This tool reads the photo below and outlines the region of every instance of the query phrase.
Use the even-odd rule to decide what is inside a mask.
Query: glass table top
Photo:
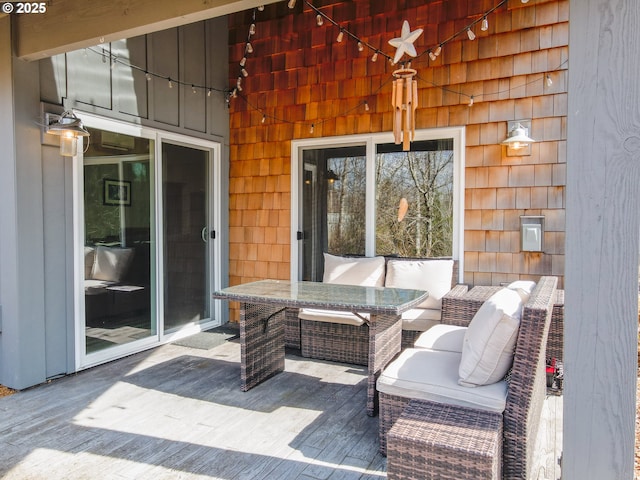
[[[281,280],[262,280],[260,281],[229,287],[213,293],[213,298],[217,298],[250,303],[264,303],[303,308],[315,308],[376,313],[384,313],[399,314],[423,302],[428,296],[428,292],[421,290],[404,289],[383,287],[369,287],[333,284],[318,282],[293,282]]]

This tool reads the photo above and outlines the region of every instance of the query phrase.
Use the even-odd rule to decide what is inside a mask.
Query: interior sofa
[[[149,280],[149,243],[140,243],[130,247],[125,247],[110,245],[95,245],[85,246],[84,255],[84,270],[85,316],[87,326],[96,327],[108,325],[115,318],[134,314],[148,310],[150,297]]]
[[[337,256],[324,253],[324,264],[323,282],[338,284],[380,287],[392,287],[425,290],[429,291],[429,297],[417,307],[402,314],[402,339],[403,347],[411,346],[418,335],[441,321],[442,298],[456,286],[458,271],[458,262],[450,258],[422,258]],[[302,356],[312,358],[364,365],[368,363],[368,344],[369,338],[368,327],[364,319],[366,314],[353,315],[353,313],[313,309],[302,309],[288,312],[285,324],[285,342],[287,346],[300,349]],[[466,286],[457,286],[460,292],[468,290]]]

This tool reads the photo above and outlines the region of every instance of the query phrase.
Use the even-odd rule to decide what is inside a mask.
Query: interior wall
[[[465,258],[464,282],[472,284],[492,284],[519,279],[537,279],[541,275],[558,275],[561,283],[564,272],[564,196],[566,144],[568,29],[568,1],[541,0],[529,3],[509,2],[488,16],[489,27],[486,32],[475,26],[476,40],[470,41],[464,33],[445,45],[434,62],[426,54],[411,63],[418,72],[419,105],[416,115],[417,129],[466,125]],[[241,80],[242,91],[230,104],[231,141],[230,158],[230,283],[235,284],[263,278],[288,278],[290,273],[290,140],[295,139],[392,131],[391,81],[395,67],[382,57],[372,63],[370,50],[359,51],[355,41],[346,35],[342,42],[335,41],[339,29],[326,20],[322,26],[316,25],[316,13],[299,1],[293,11],[283,1],[256,12],[256,33],[250,38],[254,52],[246,55],[247,77]],[[414,2],[375,2],[356,0],[314,2],[324,13],[374,47],[392,56],[396,51],[386,42],[399,36],[403,20],[408,19],[411,29],[424,28],[424,32],[414,44],[418,52],[424,52],[476,20],[492,5],[461,0]],[[236,84],[253,14],[252,10],[230,16],[230,48],[229,85]],[[507,120],[532,119],[531,135],[536,141],[529,156],[508,157],[501,143],[507,136]],[[520,250],[520,215],[545,215],[544,253],[525,253]],[[473,94],[473,106],[468,105]]]

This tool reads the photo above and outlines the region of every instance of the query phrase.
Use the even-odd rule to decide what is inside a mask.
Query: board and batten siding
[[[432,63],[425,54],[411,64],[418,72],[419,105],[416,115],[417,129],[456,126],[466,126],[464,281],[471,284],[490,284],[557,274],[562,285],[564,270],[564,188],[565,184],[568,45],[568,1],[541,0],[527,3],[509,2],[488,17],[489,29],[484,33],[477,24],[475,42],[463,34],[444,46],[441,55]],[[291,139],[392,131],[391,78],[394,67],[382,57],[372,63],[370,50],[359,52],[355,42],[346,36],[342,43],[335,42],[338,29],[327,21],[317,27],[315,13],[300,1],[292,11],[283,1],[256,12],[256,34],[250,37],[254,52],[246,55],[248,76],[242,79],[242,97],[230,100],[230,285],[265,278],[290,278]],[[388,39],[399,36],[403,20],[409,20],[411,28],[425,29],[415,45],[419,53],[447,38],[482,15],[490,6],[485,2],[458,1],[398,2],[325,1],[315,6],[373,46],[393,55]],[[501,142],[507,137],[507,120],[532,119],[531,136],[537,140],[530,156],[507,157]],[[245,49],[252,11],[230,15],[230,84],[234,86]],[[520,215],[545,215],[544,253],[520,252]],[[371,110],[359,107],[365,99]],[[474,105],[468,106],[470,94],[474,96]],[[547,85],[546,74],[554,83]]]
[[[228,144],[229,125],[224,91],[228,89],[227,17],[222,17],[135,37],[93,46],[59,55],[40,61],[41,67],[40,81],[42,102],[63,105],[107,117]],[[205,88],[197,88],[194,93],[191,85],[214,87],[210,96]],[[148,81],[144,71],[155,73]],[[173,88],[169,88],[168,78],[173,79]],[[118,59],[113,66],[112,59]],[[139,67],[133,69],[129,64]]]
[[[89,112],[109,118],[222,143],[222,202],[227,200],[229,122],[224,92],[192,91],[190,83],[226,89],[228,76],[227,19],[223,17],[199,22],[144,36],[112,42],[32,62],[16,59],[11,52],[10,17],[0,17],[0,35],[7,40],[0,51],[0,82],[7,87],[0,93],[11,128],[3,129],[2,171],[3,201],[0,210],[0,298],[2,327],[0,335],[0,383],[9,387],[22,389],[75,370],[73,282],[73,170],[71,160],[60,156],[58,147],[41,143],[40,126],[43,122],[41,101],[46,112],[72,108],[82,117],[82,112]],[[157,78],[147,81],[144,72],[128,66],[126,62],[160,75],[171,75],[187,84],[168,89],[168,82]],[[113,67],[98,54],[102,49],[123,61]],[[226,207],[223,203],[221,225],[227,229]],[[227,257],[226,242],[221,241],[222,259]],[[227,275],[227,264],[220,265],[224,279]]]

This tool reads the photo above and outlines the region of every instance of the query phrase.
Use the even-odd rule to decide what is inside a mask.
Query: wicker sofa
[[[380,405],[380,426],[379,435],[381,452],[388,455],[387,471],[389,478],[487,478],[526,479],[530,477],[532,460],[546,388],[545,355],[546,343],[556,298],[557,277],[542,277],[522,307],[512,365],[508,378],[491,385],[469,388],[468,395],[484,396],[489,388],[498,389],[497,398],[503,395],[504,406],[503,413],[494,403],[491,408],[470,405],[473,401],[448,401],[440,390],[440,398],[430,397],[400,396],[397,388],[389,390],[388,386],[398,380],[388,381],[386,371],[397,372],[396,376],[406,375],[407,365],[393,365],[403,360],[402,355],[411,356],[414,349],[406,350],[384,370],[378,382]],[[465,308],[449,309],[450,305],[443,301],[442,325],[453,325],[452,330],[468,325],[481,305],[476,301],[470,301]],[[414,352],[416,357],[429,358],[429,353]],[[462,306],[461,297],[455,303],[458,307]],[[504,393],[499,392],[500,387],[506,389]]]
[[[430,298],[422,305],[403,314],[402,347],[412,346],[418,335],[432,326],[440,322],[442,297],[455,289],[455,296],[467,291],[467,286],[456,286],[458,275],[458,261],[447,258],[353,257],[341,257],[325,254],[325,269],[323,281],[332,283],[364,285],[368,286],[424,289],[430,292]],[[362,316],[346,312],[321,311],[308,309],[290,310],[286,313],[285,330],[285,344],[289,347],[300,349],[303,357],[365,365],[368,361],[368,326]]]

